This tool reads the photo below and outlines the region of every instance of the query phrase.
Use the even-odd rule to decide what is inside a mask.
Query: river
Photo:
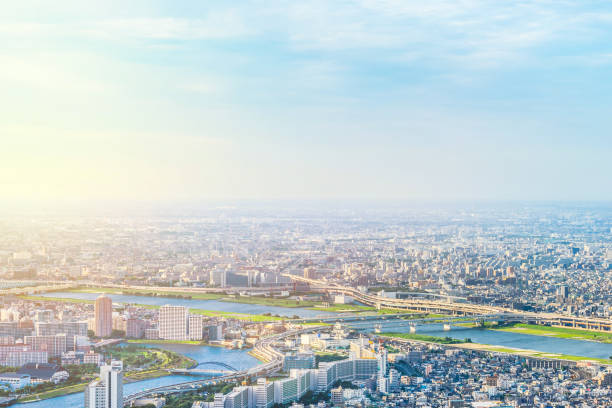
[[[217,347],[189,345],[144,344],[146,346],[163,348],[183,354],[199,362],[208,361],[218,361],[223,362],[238,369],[250,368],[258,364],[258,360],[251,356],[244,350],[233,350]],[[84,392],[72,394],[31,403],[16,404],[11,407],[28,408],[82,408],[84,403]],[[167,376],[126,384],[124,384],[124,396],[143,390],[166,385],[170,385],[194,380],[194,376],[176,375]]]
[[[208,310],[237,313],[260,314],[269,313],[276,315],[291,317],[296,315],[302,318],[322,317],[333,315],[333,313],[297,308],[270,306],[254,304],[250,304],[212,300],[186,299],[129,295],[115,294],[108,294],[114,303],[129,304],[140,304],[161,306],[167,304],[185,306],[190,308]],[[90,300],[94,300],[100,295],[95,293],[59,292],[51,292],[37,295],[38,296]]]
[[[574,355],[595,358],[609,358],[612,354],[612,344],[582,340],[532,335],[475,328],[468,328],[454,325],[450,331],[443,331],[443,324],[426,324],[417,326],[417,334],[421,334],[442,337],[448,336],[453,338],[462,339],[470,338],[472,342],[538,351],[550,353]],[[381,332],[409,332],[409,326],[405,326],[406,321],[398,320],[380,320],[376,321],[350,323],[348,326],[365,331],[372,332],[375,324],[381,324]],[[400,322],[405,325],[398,325]]]

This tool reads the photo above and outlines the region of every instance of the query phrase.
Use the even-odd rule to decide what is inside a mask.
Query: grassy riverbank
[[[190,308],[190,313],[199,314],[210,317],[223,317],[256,322],[276,321],[283,320],[283,317],[278,316],[240,313],[230,312],[199,309],[194,309]],[[22,299],[34,301],[51,301],[69,303],[85,303],[92,304],[96,301],[88,300],[67,298],[38,296],[20,296]],[[135,304],[134,306],[152,310],[160,308],[162,306],[156,305]],[[293,316],[288,316],[285,318],[290,318]]]
[[[414,340],[424,342],[440,344],[452,344],[471,343],[470,339],[456,339],[449,337],[442,337],[432,336],[414,333],[404,333],[388,332],[379,334],[379,336],[384,337],[397,338],[409,340]]]
[[[608,333],[596,332],[578,329],[545,326],[517,323],[496,327],[492,327],[489,329],[500,331],[525,334],[560,338],[595,341],[605,343],[612,343],[612,333]]]
[[[63,290],[61,292],[84,293],[96,293],[117,294],[137,296],[168,297],[202,300],[214,300],[223,298],[225,294],[209,293],[197,293],[174,291],[170,290],[166,291],[165,288],[135,289],[124,290],[117,288],[110,288],[97,287],[93,288],[78,288]]]
[[[114,359],[119,359],[123,361],[125,370],[124,379],[126,383],[138,381],[170,375],[168,370],[178,368],[188,368],[196,362],[192,359],[177,353],[168,350],[139,346],[134,344],[123,347],[119,346],[108,346],[104,348],[104,354]],[[56,387],[28,395],[19,399],[18,402],[28,402],[52,398],[64,395],[83,392],[87,384],[97,376],[89,370],[85,375],[76,377],[72,375],[70,381],[77,382],[74,384],[60,384]],[[97,373],[97,367],[95,367],[95,373]],[[142,370],[141,367],[147,367]]]
[[[581,361],[586,362],[590,361],[605,364],[612,365],[612,359],[598,358],[564,354],[540,352],[538,351],[491,345],[476,343],[466,343],[457,345],[457,347],[483,351],[496,352],[518,355],[526,357],[533,357],[553,359],[558,359],[574,361]]]
[[[612,365],[612,359],[597,358],[573,355],[541,352],[537,351],[477,343],[473,343],[468,341],[453,339],[458,342],[446,342],[446,338],[409,333],[382,333],[378,335],[384,337],[393,338],[424,343],[432,343],[454,347],[479,351],[494,352],[511,354],[526,357],[531,357],[566,360],[580,362],[594,362],[603,364]]]
[[[177,292],[168,292],[152,293],[142,290],[137,296],[149,296],[173,298],[208,300],[214,299],[226,302],[263,305],[275,307],[300,308],[325,312],[348,313],[366,313],[389,314],[401,313],[401,310],[391,309],[384,309],[378,310],[374,307],[350,304],[344,305],[332,305],[324,308],[319,302],[309,301],[300,301],[289,299],[258,297],[222,297],[216,294],[196,294],[190,297],[183,293]],[[224,317],[259,322],[283,320],[281,316],[251,314],[200,309],[190,309],[192,313],[213,317]],[[22,295],[22,299],[37,301],[53,301],[71,303],[83,303],[94,304],[95,300],[90,300],[34,295],[30,296]],[[101,288],[93,288],[89,289],[73,289],[68,291],[74,293],[112,293],[137,295],[130,292],[123,292],[117,289]],[[161,306],[156,305],[134,304],[136,306],[148,309],[157,309]],[[284,318],[293,318],[297,316],[291,315]]]

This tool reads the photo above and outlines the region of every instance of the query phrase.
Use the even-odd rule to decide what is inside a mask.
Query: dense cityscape
[[[0,381],[4,403],[52,404],[59,398],[65,406],[106,407],[139,406],[202,408],[296,406],[517,407],[612,407],[612,219],[609,207],[534,205],[494,207],[482,205],[467,209],[444,207],[334,211],[321,209],[298,212],[214,208],[190,217],[36,217],[3,219],[0,225],[0,275],[2,279],[2,305],[0,311]],[[219,348],[244,356],[228,362],[216,356],[203,361],[204,355]]]

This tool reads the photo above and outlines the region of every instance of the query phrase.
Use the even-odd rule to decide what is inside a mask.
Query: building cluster
[[[279,212],[232,209],[212,209],[190,218],[78,219],[69,222],[55,219],[11,220],[0,226],[0,278],[14,280],[2,285],[24,285],[30,280],[81,281],[111,283],[122,285],[166,285],[189,287],[217,287],[257,292],[273,289],[288,290],[292,283],[283,273],[297,274],[377,291],[384,290],[391,296],[417,296],[448,299],[528,310],[567,313],[583,316],[610,317],[612,302],[612,280],[608,277],[612,267],[612,222],[605,208],[573,206],[511,206],[492,208],[483,206],[470,208],[415,208],[380,210],[361,210],[350,213],[325,211]]]
[[[539,407],[612,407],[612,368],[605,365],[511,355],[503,353],[485,352],[408,341],[360,337],[348,337],[348,358],[335,361],[316,363],[315,355],[302,340],[310,340],[302,335],[295,339],[293,350],[285,352],[283,367],[286,377],[269,380],[260,377],[255,384],[238,386],[225,394],[216,394],[212,402],[194,401],[192,408],[269,408],[278,404],[295,408],[311,404],[319,407],[346,406],[447,408],[476,407],[518,408]]]
[[[311,366],[307,368],[288,368],[288,377],[272,381],[262,378],[258,379],[256,385],[236,387],[227,394],[216,394],[214,401],[207,404],[199,402],[197,406],[204,408],[215,408],[219,407],[230,408],[248,407],[269,408],[277,404],[288,404],[299,400],[309,392],[314,393],[327,393],[334,384],[343,381],[353,382],[364,385],[368,380],[373,381],[378,372],[380,364],[376,359],[361,359],[351,358],[332,362],[320,363],[318,368],[314,368],[314,359],[310,358],[297,360],[289,357],[289,363],[286,358],[285,364],[295,364],[298,360],[300,366]]]

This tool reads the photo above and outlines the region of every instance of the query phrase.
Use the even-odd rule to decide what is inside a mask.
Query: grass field
[[[578,329],[554,327],[517,323],[506,326],[501,326],[497,328],[491,328],[494,330],[533,335],[552,337],[573,339],[588,340],[606,343],[612,343],[612,333],[607,333],[595,332]]]
[[[415,340],[425,342],[440,344],[453,344],[468,343],[468,341],[464,340],[447,337],[441,337],[412,333],[401,333],[390,332],[378,334],[379,336],[384,337],[398,338],[410,340]]]
[[[175,291],[171,291],[159,290],[159,288],[151,288],[150,290],[140,289],[123,290],[115,288],[107,288],[97,287],[95,288],[78,288],[66,290],[66,292],[81,293],[96,293],[119,294],[139,296],[155,296],[184,298],[188,298],[200,300],[214,300],[223,298],[225,294],[207,293],[194,293]]]
[[[604,364],[612,364],[612,359],[606,359],[572,355],[540,352],[531,350],[518,349],[477,343],[466,343],[458,345],[458,347],[476,350],[505,353],[524,356],[527,357],[533,357],[568,360],[573,361],[593,361]]]
[[[144,371],[127,371],[124,375],[124,379],[126,383],[132,382],[169,375],[168,369],[175,368],[187,368],[194,364],[194,360],[182,355],[167,350],[153,349],[140,347],[131,351],[127,348],[123,348],[116,346],[111,347],[113,357],[126,361],[137,358],[141,355],[149,357],[150,361],[156,361],[155,365]],[[18,402],[27,402],[52,398],[64,395],[83,392],[88,382],[85,382],[67,386],[63,386],[23,397],[18,400]]]

